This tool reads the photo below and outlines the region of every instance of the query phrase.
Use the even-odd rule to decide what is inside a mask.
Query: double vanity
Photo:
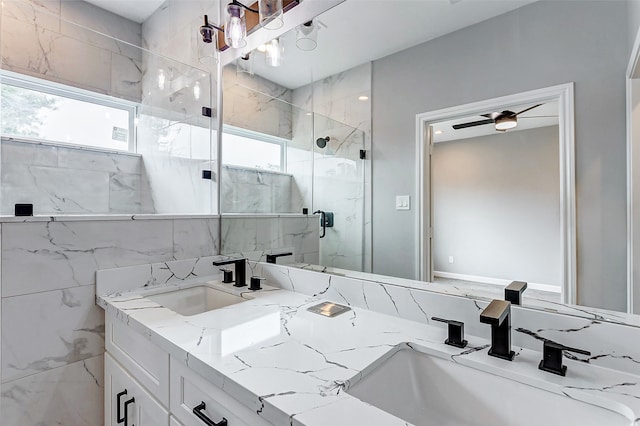
[[[105,425],[237,426],[284,425],[526,425],[554,424],[571,425],[636,425],[640,416],[639,365],[633,349],[625,354],[614,340],[624,335],[630,348],[637,346],[638,328],[606,321],[526,309],[501,301],[480,301],[421,290],[380,282],[371,282],[260,262],[247,262],[247,274],[264,277],[257,291],[221,275],[217,265],[226,259],[217,256],[98,271],[98,304],[106,310],[105,401]],[[593,353],[565,351],[565,375],[540,370],[539,366],[558,367],[547,356],[562,354],[563,345],[577,346]],[[511,320],[507,336],[512,362],[500,357],[505,336],[497,336]],[[550,336],[568,336],[564,341],[552,342]],[[453,320],[448,326],[432,316]],[[591,333],[581,346],[575,343]],[[544,345],[547,364],[542,362]],[[594,339],[594,329],[602,337]]]

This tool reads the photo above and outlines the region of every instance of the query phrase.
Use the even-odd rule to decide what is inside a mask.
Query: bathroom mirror
[[[416,115],[561,85],[572,85],[574,93],[572,133],[575,159],[573,166],[575,207],[574,259],[564,260],[575,265],[575,304],[583,307],[562,307],[559,301],[538,302],[533,286],[525,292],[524,305],[567,310],[596,319],[598,309],[625,312],[627,307],[626,250],[626,166],[625,73],[637,27],[627,23],[632,2],[547,2],[543,1],[405,2],[348,0],[314,19],[310,28],[297,28],[277,42],[283,60],[277,68],[267,65],[266,53],[252,52],[248,60],[227,66],[225,71],[245,80],[242,85],[264,95],[255,80],[264,79],[276,92],[279,86],[287,89],[290,97],[271,95],[303,111],[332,119],[363,132],[365,161],[358,173],[363,172],[364,224],[356,242],[362,245],[362,267],[351,267],[322,260],[322,239],[319,243],[318,269],[375,280],[370,272],[403,280],[420,277],[419,229],[418,210],[422,195],[419,191],[416,154],[419,143]],[[482,283],[478,286],[454,286],[450,282],[429,288],[474,297],[501,297],[501,292],[487,292],[486,278],[505,281],[521,279],[515,275],[483,276],[489,273],[471,270],[449,272],[451,279]],[[465,263],[463,247],[448,247],[435,268]],[[458,117],[469,122],[492,119],[483,115],[526,106],[514,103]],[[519,245],[530,245],[533,241],[518,241],[502,248],[501,260],[506,262]],[[497,133],[494,128],[492,137],[503,136],[503,141],[527,131]],[[316,132],[304,142],[310,147],[326,135]],[[297,88],[308,86],[314,89],[304,97],[294,97]],[[505,235],[487,234],[486,240],[501,240]],[[344,195],[334,194],[333,202],[345,201]],[[550,174],[542,167],[539,176],[547,178]],[[403,22],[402,32],[390,23]],[[566,254],[557,246],[557,259]],[[564,161],[563,153],[557,153],[559,162]],[[610,314],[625,319],[625,314]],[[316,210],[312,202],[309,213]]]

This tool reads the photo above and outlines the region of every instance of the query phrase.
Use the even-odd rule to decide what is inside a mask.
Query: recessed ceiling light
[[[362,101],[366,101],[369,100],[369,97],[365,95],[361,95],[363,96],[359,96],[358,99],[358,100]]]
[[[445,132],[442,130],[436,130],[435,133],[437,135],[443,134]]]
[[[267,51],[267,45],[265,44],[261,44],[263,45],[260,45],[257,49],[259,52],[264,53]]]

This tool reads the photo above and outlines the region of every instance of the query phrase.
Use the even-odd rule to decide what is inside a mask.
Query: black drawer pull
[[[125,416],[123,417],[121,413],[121,397],[128,394],[126,389],[116,395],[117,397],[117,423],[119,424],[125,422],[126,416],[126,409],[125,412]]]
[[[131,399],[127,400],[124,404],[124,426],[128,426],[128,406],[133,403],[135,402],[135,398],[133,396]],[[132,425],[130,426],[134,426],[136,425]]]
[[[203,412],[206,408],[205,402],[201,402],[200,404],[193,408],[193,414],[201,420],[208,426],[228,426],[228,423],[225,417],[220,422],[216,423],[206,416]]]

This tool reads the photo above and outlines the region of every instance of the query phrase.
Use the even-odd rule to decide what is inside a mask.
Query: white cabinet
[[[111,315],[106,315],[105,356],[105,426],[204,426],[218,424],[223,418],[227,420],[227,426],[272,426],[272,425],[222,390],[199,376],[185,365],[169,356],[169,354]],[[195,407],[199,407],[200,418],[194,412]],[[126,416],[127,421],[117,422]]]
[[[132,376],[106,352],[105,357],[105,426],[169,426],[169,412],[149,394]]]
[[[272,426],[272,425],[222,390],[201,377],[179,361],[172,357],[170,363],[170,408],[172,415],[186,426],[202,426],[219,423],[223,419],[227,419],[227,426]],[[204,420],[197,417],[193,411],[195,407],[200,407],[199,411],[213,423],[208,423]]]
[[[177,420],[174,416],[170,416],[170,426],[185,426]]]

